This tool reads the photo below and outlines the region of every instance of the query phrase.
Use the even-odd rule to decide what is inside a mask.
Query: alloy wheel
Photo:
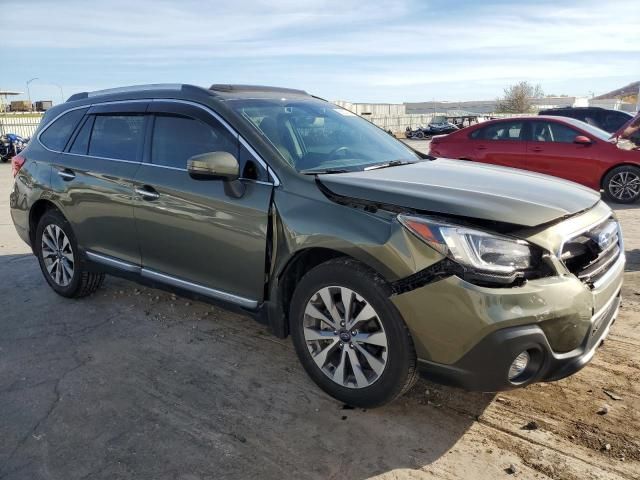
[[[75,264],[73,250],[69,239],[63,230],[58,226],[54,224],[50,224],[44,230],[42,234],[41,248],[43,261],[49,276],[56,284],[63,287],[68,286],[73,277]]]
[[[609,191],[613,197],[619,200],[629,200],[637,197],[640,193],[640,177],[633,172],[623,171],[618,173],[612,177],[609,183]]]
[[[388,344],[387,337],[379,317],[369,302],[348,287],[330,286],[321,289],[314,294],[306,305],[303,326],[304,338],[311,357],[324,374],[340,386],[351,388],[363,388],[371,385],[380,378],[387,364]]]

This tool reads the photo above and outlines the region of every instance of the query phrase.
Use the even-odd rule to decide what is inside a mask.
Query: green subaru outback
[[[11,214],[19,235],[30,245],[51,288],[65,297],[82,297],[97,290],[108,273],[237,308],[255,317],[279,337],[291,336],[300,361],[312,379],[329,394],[348,404],[371,407],[386,403],[406,391],[420,373],[433,380],[473,390],[494,391],[563,378],[581,369],[591,358],[617,316],[625,259],[619,224],[598,193],[577,184],[519,170],[429,157],[418,153],[355,114],[299,90],[253,86],[215,85],[208,89],[187,85],[151,85],[75,94],[67,102],[49,110],[29,147],[13,159],[14,184],[10,197]]]

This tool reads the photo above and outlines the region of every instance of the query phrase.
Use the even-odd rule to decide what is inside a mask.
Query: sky
[[[506,86],[524,80],[541,85],[545,94],[598,95],[640,79],[640,1],[542,0],[533,1],[351,0],[248,0],[218,1],[180,0],[102,0],[98,2],[69,0],[0,0],[3,12],[19,12],[15,26],[0,39],[5,56],[0,75],[0,88],[26,92],[29,79],[32,100],[51,99],[55,102],[76,92],[147,83],[190,83],[207,87],[213,83],[260,84],[298,88],[331,100],[397,103],[415,101],[496,99]]]

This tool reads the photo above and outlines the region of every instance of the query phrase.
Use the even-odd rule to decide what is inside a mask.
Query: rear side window
[[[56,120],[40,134],[39,138],[41,143],[50,150],[61,152],[64,148],[69,138],[84,115],[87,109],[79,109],[67,112]]]
[[[489,125],[483,128],[476,130],[471,134],[471,138],[486,140],[521,140],[521,136],[523,131],[523,121],[513,121],[511,122],[501,122]]]
[[[96,115],[89,143],[88,155],[93,156],[115,159],[134,161],[139,158],[142,148],[144,132],[144,115]]]
[[[238,144],[236,138],[232,135],[220,124],[209,125],[199,120],[187,117],[158,115],[155,119],[153,133],[151,160],[153,164],[177,168],[186,169],[188,159],[192,156],[208,152],[223,151],[231,153],[238,157]]]

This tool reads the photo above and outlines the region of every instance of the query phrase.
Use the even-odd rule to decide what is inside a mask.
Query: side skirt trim
[[[255,310],[258,305],[258,301],[254,300],[211,288],[175,277],[120,260],[115,258],[90,251],[86,251],[87,256],[91,261],[128,272],[138,274],[144,278],[154,280],[169,285],[223,301],[235,304],[246,309]]]

